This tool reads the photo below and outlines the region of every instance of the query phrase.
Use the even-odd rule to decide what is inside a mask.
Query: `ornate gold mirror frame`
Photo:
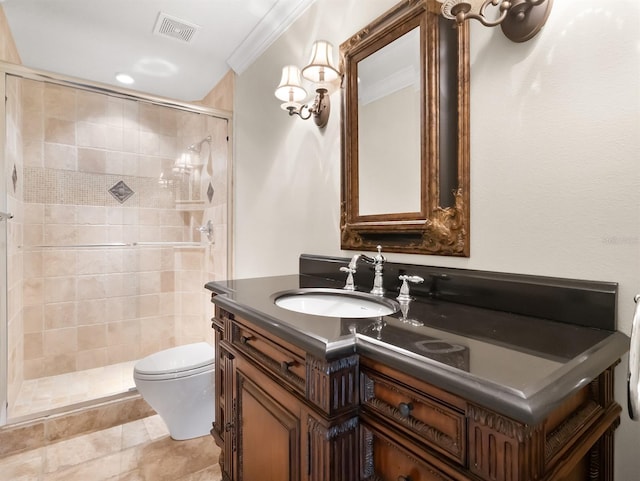
[[[467,22],[454,28],[453,23],[439,15],[438,3],[427,0],[404,0],[343,43],[340,48],[341,70],[344,74],[342,101],[342,119],[341,248],[347,250],[374,250],[380,244],[385,251],[421,254],[469,256],[469,36]],[[406,122],[404,114],[392,113],[395,101],[376,111],[388,113],[365,118],[358,98],[363,96],[364,75],[368,75],[370,60],[384,49],[394,48],[408,37],[416,38],[416,63],[420,73],[415,75],[420,92],[416,94],[416,145],[411,147],[416,154],[408,160],[403,160],[406,145],[391,148],[391,154],[372,166],[362,153],[367,142],[380,147],[380,138],[395,130],[403,138]],[[415,184],[417,191],[413,193],[401,187],[392,193],[390,177],[405,171],[411,172],[397,184]],[[380,201],[410,196],[416,200],[408,203],[410,209],[380,206]],[[388,84],[382,75],[378,75],[379,84]],[[377,207],[362,206],[366,191],[366,202]],[[394,51],[392,58],[402,57]],[[373,188],[363,186],[369,181]],[[384,60],[377,64],[394,63]]]

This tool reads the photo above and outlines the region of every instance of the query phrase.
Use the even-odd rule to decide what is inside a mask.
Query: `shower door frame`
[[[0,238],[0,260],[0,278],[5,288],[0,288],[0,427],[7,423],[8,399],[8,305],[7,292],[8,288],[7,279],[8,244],[7,231],[7,227],[8,219],[0,221],[4,225],[0,226],[0,232],[4,232],[4,238]],[[2,115],[0,115],[0,166],[2,174],[0,178],[0,211],[7,212],[7,198],[5,174],[6,170],[5,160],[6,136],[6,74],[4,74],[2,82],[0,82],[0,93],[5,102],[2,102]],[[4,244],[4,252],[2,247]]]
[[[233,112],[176,100],[101,83],[0,61],[0,93],[5,99],[0,108],[0,167],[2,171],[0,191],[0,211],[6,211],[6,180],[4,174],[6,170],[6,88],[8,76],[50,83],[129,100],[146,102],[154,105],[206,115],[227,121],[227,185],[226,240],[227,250],[226,269],[228,278],[233,278],[233,234],[234,230],[233,185]],[[7,288],[7,257],[8,241],[5,237],[6,248],[4,253],[0,249],[0,256],[4,256],[4,262],[0,262],[0,277],[3,281],[4,289],[0,289],[0,427],[7,425],[8,395],[8,310],[6,294]]]

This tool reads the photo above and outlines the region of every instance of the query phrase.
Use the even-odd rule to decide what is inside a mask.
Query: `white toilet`
[[[214,406],[214,348],[205,341],[172,348],[155,353],[140,360],[134,366],[134,382],[140,394],[165,422],[173,439],[178,440],[189,439],[209,434],[215,417]]]

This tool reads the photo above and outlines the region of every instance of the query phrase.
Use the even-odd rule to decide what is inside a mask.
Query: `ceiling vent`
[[[200,26],[167,14],[159,12],[157,20],[154,27],[153,33],[159,35],[174,38],[189,43],[193,40],[194,36],[201,27]]]

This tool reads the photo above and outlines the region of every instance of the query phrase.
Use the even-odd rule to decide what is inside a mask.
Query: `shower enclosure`
[[[162,349],[202,340],[212,343],[209,322],[209,298],[202,286],[208,281],[229,276],[228,238],[230,169],[230,113],[53,76],[2,63],[2,86],[6,100],[1,122],[3,136],[0,212],[11,213],[13,218],[0,220],[0,275],[5,282],[0,297],[0,393],[2,402],[0,425],[89,404],[134,389],[132,370],[137,359]]]

